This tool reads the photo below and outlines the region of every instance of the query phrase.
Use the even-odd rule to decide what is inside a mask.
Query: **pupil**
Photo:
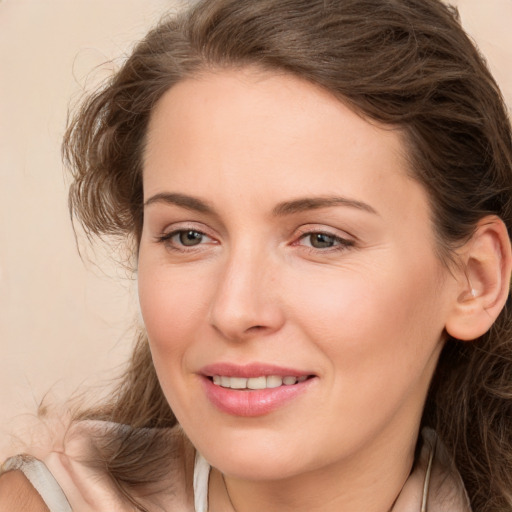
[[[326,234],[318,233],[311,236],[311,245],[316,248],[328,248],[333,246],[334,242],[334,237],[331,236]]]
[[[196,245],[200,243],[202,239],[202,234],[198,232],[194,231],[185,231],[187,232],[182,232],[179,237],[182,244],[186,246],[191,246]]]

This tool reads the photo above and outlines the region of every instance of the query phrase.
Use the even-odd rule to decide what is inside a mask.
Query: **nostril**
[[[264,335],[267,330],[269,330],[269,327],[262,325],[255,325],[246,329],[244,334],[247,335]]]
[[[258,297],[257,293],[248,292],[246,288],[242,291],[222,289],[212,301],[208,320],[211,326],[225,338],[232,341],[242,341],[248,336],[263,336],[279,330],[284,324],[285,320],[283,312],[277,303],[265,297]]]

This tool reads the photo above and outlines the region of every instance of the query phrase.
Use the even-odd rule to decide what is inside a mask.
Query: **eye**
[[[325,249],[344,249],[355,244],[351,241],[329,233],[321,232],[309,232],[303,234],[299,239],[300,244],[309,248],[320,250]]]
[[[204,235],[200,232],[192,230],[187,230],[185,231],[179,231],[173,236],[181,245],[186,246],[194,246],[199,244],[203,241]]]
[[[334,236],[323,233],[313,233],[306,236],[305,238],[313,248],[321,249],[333,247],[336,243],[336,239]]]
[[[198,246],[205,243],[209,243],[213,242],[213,239],[200,231],[192,229],[179,229],[181,230],[176,230],[158,237],[157,241],[164,243],[168,246],[178,250]]]

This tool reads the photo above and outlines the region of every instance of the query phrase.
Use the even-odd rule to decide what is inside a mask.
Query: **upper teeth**
[[[282,385],[292,385],[298,382],[304,382],[307,378],[307,376],[295,377],[297,376],[287,376],[283,377],[279,376],[264,376],[248,378],[223,376],[215,375],[213,378],[213,383],[222,387],[234,389],[250,389],[257,390],[278,387]]]

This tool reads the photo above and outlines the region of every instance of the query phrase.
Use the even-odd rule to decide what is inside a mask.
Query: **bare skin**
[[[0,476],[0,512],[50,512],[39,494],[34,488],[24,474],[19,471],[11,471]]]
[[[218,71],[181,82],[168,91],[155,108],[148,131],[143,174],[145,210],[138,265],[139,299],[155,366],[165,396],[187,436],[214,468],[210,482],[210,512],[308,511],[383,512],[390,510],[411,470],[425,396],[447,332],[460,339],[473,340],[488,329],[506,300],[511,250],[502,221],[485,218],[470,244],[460,250],[458,268],[450,269],[439,259],[426,190],[411,177],[401,132],[369,123],[327,92],[295,77],[249,69]],[[262,391],[259,408],[253,409],[252,390],[239,390],[239,377],[258,380],[272,374],[274,364],[285,375],[308,375],[301,393],[288,402],[274,402],[272,391]]]
[[[409,177],[400,134],[368,123],[323,90],[289,76],[271,76],[249,70],[206,75],[174,86],[155,109],[148,133],[144,171],[145,213],[138,268],[140,302],[157,373],[169,403],[190,440],[222,475],[212,474],[210,508],[214,511],[350,511],[385,512],[390,509],[410,472],[425,395],[443,343],[443,331],[453,298],[459,295],[456,284],[437,257],[427,197],[423,188]],[[286,405],[251,417],[219,410],[204,393],[203,367],[220,363],[235,365],[274,364],[313,376],[306,392]],[[188,233],[197,244],[190,247],[179,238]]]

